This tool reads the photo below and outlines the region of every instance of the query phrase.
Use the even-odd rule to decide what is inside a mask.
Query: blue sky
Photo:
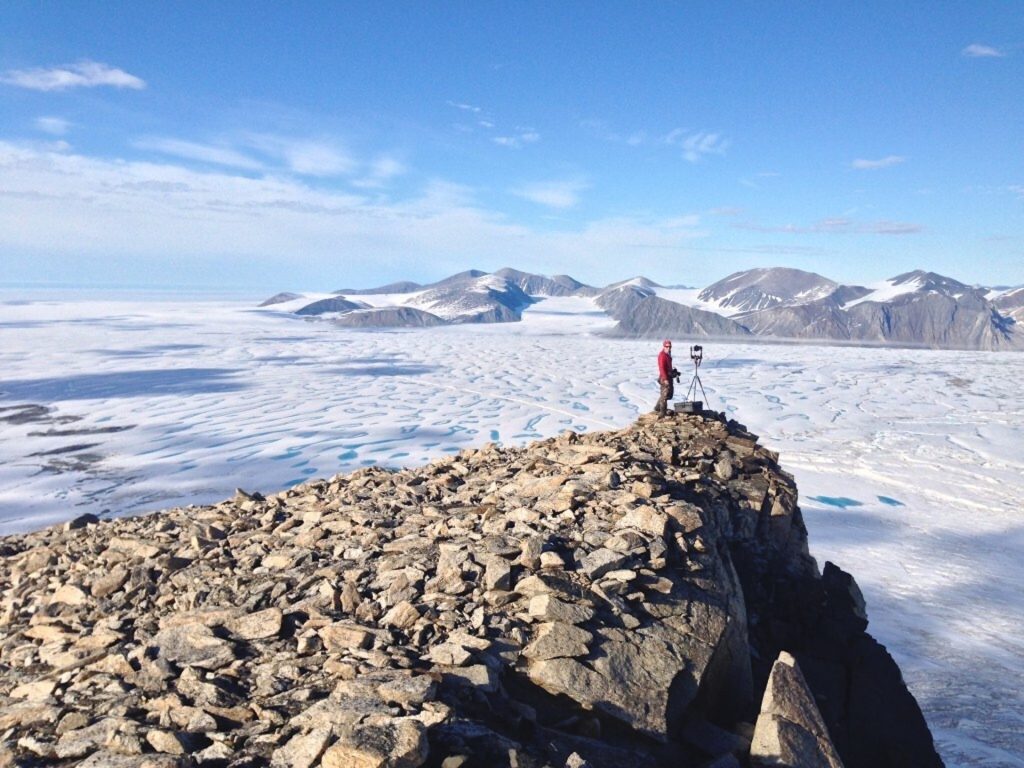
[[[866,3],[426,3],[43,3],[8,0],[0,5],[0,241],[4,282],[322,289],[406,279],[429,281],[466,268],[514,267],[602,284],[639,273],[668,284],[704,285],[740,269],[780,265],[808,269],[845,282],[872,282],[919,267],[984,284],[1024,284],[1024,8],[1018,2]]]

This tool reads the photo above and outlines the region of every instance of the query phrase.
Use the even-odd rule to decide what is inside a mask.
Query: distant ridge
[[[280,292],[259,306],[302,316],[322,316],[346,327],[420,327],[455,324],[519,322],[532,305],[549,300],[578,299],[579,312],[603,312],[616,324],[605,332],[613,336],[639,338],[674,335],[702,338],[797,340],[946,349],[1024,350],[1024,287],[1001,289],[972,286],[928,270],[913,270],[873,285],[844,285],[814,272],[782,267],[752,269],[732,274],[700,290],[664,286],[640,275],[601,288],[584,284],[568,275],[540,275],[505,267],[491,274],[474,268],[426,285],[404,280],[373,288],[337,290],[327,298]]]

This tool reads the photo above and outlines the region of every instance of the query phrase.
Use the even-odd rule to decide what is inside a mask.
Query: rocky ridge
[[[40,532],[0,539],[0,765],[167,766],[414,766],[620,767],[780,765],[941,766],[922,716],[888,654],[867,635],[865,606],[853,578],[829,563],[821,574],[809,550],[794,481],[743,426],[717,417],[673,415],[661,421],[647,415],[623,431],[561,436],[516,449],[487,445],[413,470],[370,468],[269,495],[242,492],[218,505],[181,508],[146,517],[101,521],[90,515]]]

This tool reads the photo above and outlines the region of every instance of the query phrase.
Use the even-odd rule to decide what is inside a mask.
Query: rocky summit
[[[654,768],[660,766],[941,766],[929,731],[893,660],[866,631],[866,606],[853,578],[829,562],[821,572],[811,556],[793,479],[743,426],[715,415],[672,415],[660,420],[648,415],[622,431],[561,435],[517,449],[490,445],[417,468],[398,471],[370,468],[269,495],[245,492],[214,506],[180,508],[145,517],[101,521],[88,515],[58,527],[0,540],[0,765],[167,766],[413,768],[532,767]]]

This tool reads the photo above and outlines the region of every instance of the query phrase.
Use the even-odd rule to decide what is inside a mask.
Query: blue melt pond
[[[883,503],[890,506],[904,506],[904,503],[896,499],[890,497],[884,496],[877,496],[878,500]]]
[[[358,454],[355,450],[350,449],[338,455],[338,459],[342,461],[351,460],[357,458]]]
[[[491,441],[496,442],[500,440],[500,435],[498,430],[491,430],[490,437]]]
[[[862,502],[845,497],[815,496],[810,499],[826,505],[841,508],[846,508],[850,507],[863,506]]]

